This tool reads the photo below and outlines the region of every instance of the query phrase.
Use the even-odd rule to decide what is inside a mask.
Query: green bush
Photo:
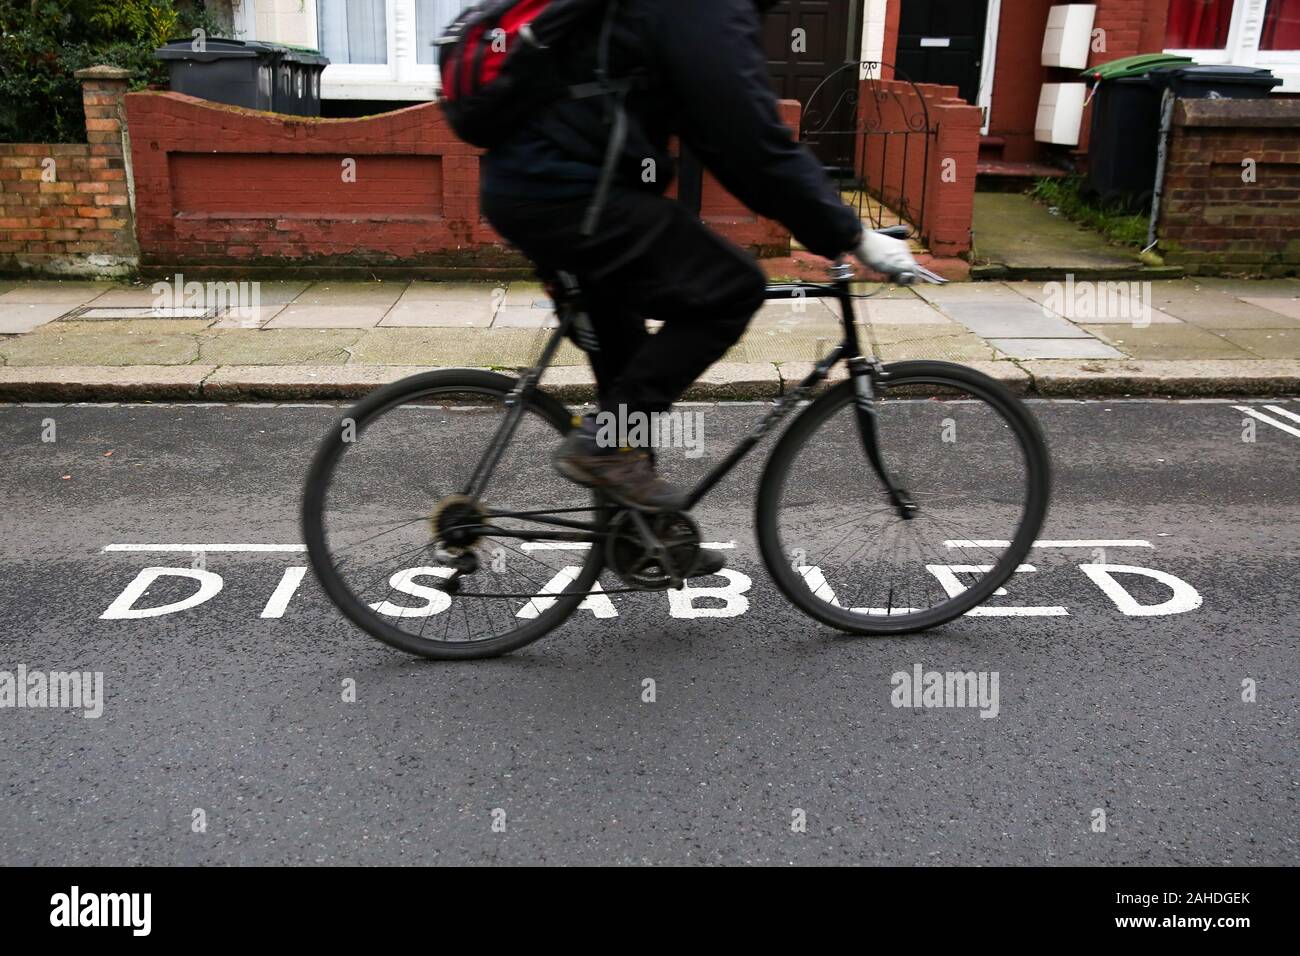
[[[222,32],[199,1],[182,4],[174,0],[0,0],[0,142],[77,142],[85,139],[81,86],[72,73],[84,67],[105,63],[130,70],[132,89],[167,81],[165,65],[153,58],[153,51],[170,37],[190,36],[193,29],[203,29],[212,37]]]

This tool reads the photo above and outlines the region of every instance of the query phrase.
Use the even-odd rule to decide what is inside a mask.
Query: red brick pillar
[[[131,162],[124,98],[128,88],[129,71],[112,66],[100,65],[76,71],[74,75],[82,84],[83,102],[90,155],[87,181],[79,187],[79,191],[88,194],[93,203],[78,209],[80,218],[98,220],[94,248],[83,247],[84,251],[115,257],[138,258],[134,221],[134,201]]]

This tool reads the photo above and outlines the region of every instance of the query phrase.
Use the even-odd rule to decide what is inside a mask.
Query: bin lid
[[[280,44],[279,48],[285,60],[310,65],[329,65],[330,59],[315,49],[284,44]]]
[[[1151,53],[1126,57],[1088,68],[1080,73],[1080,77],[1088,80],[1103,81],[1115,80],[1127,77],[1141,76],[1156,68],[1183,65],[1194,65],[1192,58],[1183,55],[1162,53]]]
[[[269,58],[279,56],[282,52],[273,45],[254,41],[242,41],[226,38],[210,37],[205,39],[202,51],[193,49],[194,39],[190,38],[173,39],[154,51],[154,57],[161,60],[191,60],[201,62],[212,62],[217,60],[262,57]]]
[[[1232,65],[1192,65],[1178,67],[1170,67],[1154,70],[1152,78],[1160,82],[1167,82],[1175,79],[1184,82],[1217,84],[1238,84],[1267,87],[1271,88],[1283,82],[1281,78],[1274,76],[1270,70],[1266,68]]]

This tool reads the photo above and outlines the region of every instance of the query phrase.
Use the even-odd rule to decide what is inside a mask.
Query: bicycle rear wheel
[[[757,505],[757,523],[762,557],[779,588],[796,606],[819,621],[848,632],[868,635],[913,632],[937,626],[976,609],[1016,572],[1035,570],[1023,563],[1045,520],[1050,488],[1050,463],[1041,430],[1026,407],[1000,383],[971,369],[943,362],[907,362],[888,366],[888,387],[875,401],[878,443],[886,469],[918,507],[913,517],[905,519],[891,503],[885,487],[866,459],[852,381],[839,384],[808,407],[783,435],[764,470]]]
[[[327,594],[351,621],[382,642],[415,655],[446,660],[490,657],[515,650],[543,636],[571,613],[599,576],[604,550],[583,542],[533,539],[534,533],[586,534],[573,525],[599,526],[605,519],[595,496],[552,473],[548,457],[570,425],[569,411],[545,393],[534,391],[510,443],[481,494],[467,494],[471,478],[511,407],[505,403],[515,380],[494,373],[450,369],[414,376],[381,388],[350,409],[325,437],[310,468],[303,500],[302,522],[310,563]],[[457,577],[457,561],[475,569]],[[546,523],[546,517],[575,523],[563,526]],[[459,590],[445,590],[454,577]]]

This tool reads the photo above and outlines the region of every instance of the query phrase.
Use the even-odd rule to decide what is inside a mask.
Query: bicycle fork
[[[888,374],[878,361],[870,361],[860,355],[848,360],[848,365],[852,378],[856,399],[855,410],[859,433],[866,455],[873,471],[886,488],[890,502],[902,519],[911,520],[918,510],[916,503],[906,491],[894,480],[884,462],[879,443],[879,426],[877,402],[877,388],[888,380]]]

